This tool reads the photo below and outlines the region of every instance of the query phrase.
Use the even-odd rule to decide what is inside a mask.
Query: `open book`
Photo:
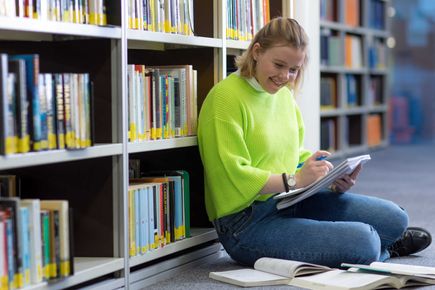
[[[379,262],[372,262],[370,265],[341,263],[342,268],[353,268],[362,271],[384,274],[392,274],[413,276],[435,280],[435,267],[418,266],[414,265],[399,264]]]
[[[337,290],[363,290],[387,288],[394,288],[399,289],[404,287],[435,284],[435,278],[420,277],[415,275],[406,275],[392,274],[388,272],[368,272],[355,267],[346,270],[334,269],[324,266],[302,262],[263,257],[258,259],[254,265],[254,269],[242,269],[220,272],[210,272],[209,277],[219,281],[244,287],[264,286],[273,285],[290,285],[310,289]],[[391,264],[381,263],[397,267],[398,264]],[[409,267],[409,265],[400,265],[403,267]],[[354,265],[369,267],[368,265]]]
[[[296,261],[279,259],[263,257],[257,260],[254,265],[254,269],[249,268],[219,272],[210,272],[209,277],[216,280],[244,287],[275,285],[283,284],[284,285],[289,285],[293,277],[313,274],[333,270],[330,268],[325,266],[307,263]]]
[[[287,192],[283,192],[274,196],[275,199],[281,199],[277,204],[277,209],[283,209],[291,206],[302,200],[307,198],[313,195],[321,190],[326,188],[332,184],[335,180],[341,177],[346,174],[351,174],[359,164],[363,164],[370,160],[370,155],[360,155],[352,158],[348,158],[333,168],[328,174],[305,187],[294,190]]]

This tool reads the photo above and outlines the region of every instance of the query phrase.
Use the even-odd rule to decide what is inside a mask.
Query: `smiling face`
[[[271,94],[275,93],[280,89],[290,83],[294,82],[304,62],[305,57],[305,53],[303,50],[294,48],[289,46],[275,46],[265,50],[261,47],[259,43],[256,43],[253,48],[253,56],[256,62],[255,71],[255,77],[264,90]]]

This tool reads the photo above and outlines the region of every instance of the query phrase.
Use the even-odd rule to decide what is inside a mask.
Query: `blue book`
[[[8,265],[8,281],[9,289],[14,289],[15,287],[15,282],[14,278],[16,270],[16,266],[14,257],[14,253],[16,250],[14,247],[14,240],[13,227],[13,223],[12,218],[8,217],[5,222],[6,230],[7,253]]]
[[[32,146],[33,151],[40,151],[41,149],[42,132],[41,115],[40,107],[39,90],[39,55],[35,54],[27,54],[23,55],[11,55],[10,60],[21,59],[25,60],[26,76],[26,81],[27,95],[28,103],[30,104],[29,108],[30,112],[28,116],[31,130],[30,131]]]
[[[22,253],[23,277],[23,285],[24,287],[30,284],[30,246],[29,223],[29,212],[27,207],[20,207],[19,211],[21,224],[19,226],[19,230],[21,234],[19,242],[20,246],[19,247]]]
[[[148,196],[148,228],[149,232],[148,236],[149,240],[149,248],[150,250],[156,248],[158,243],[158,236],[156,220],[155,214],[156,194],[156,189],[155,185],[149,185],[147,192]]]
[[[148,232],[149,234],[148,225],[148,190],[145,186],[144,188],[139,189],[140,193],[140,245],[140,253],[143,254],[147,252],[149,247],[148,240]]]

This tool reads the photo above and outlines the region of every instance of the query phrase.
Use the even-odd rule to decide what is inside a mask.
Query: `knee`
[[[404,231],[405,231],[408,226],[409,221],[409,217],[406,211],[395,203],[392,203],[392,208],[390,216],[390,229],[394,236],[400,237]]]
[[[378,261],[380,257],[381,251],[381,241],[379,236],[376,230],[370,225],[361,223],[357,223],[356,227],[353,228],[349,234],[351,234],[352,245],[348,250],[349,255],[347,256],[347,260],[351,263],[368,264],[374,261]]]

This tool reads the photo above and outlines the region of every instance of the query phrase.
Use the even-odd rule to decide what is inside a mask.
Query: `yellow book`
[[[129,246],[130,252],[129,250],[130,257],[136,256],[136,252],[135,231],[135,211],[134,194],[134,190],[130,189],[129,190],[128,192],[129,196],[129,213],[128,211],[129,217]]]

